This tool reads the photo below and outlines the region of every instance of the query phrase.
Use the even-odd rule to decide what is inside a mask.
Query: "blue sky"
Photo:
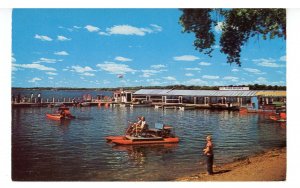
[[[178,22],[181,12],[177,9],[13,9],[12,40],[12,87],[92,87],[159,86],[178,84],[195,85],[219,86],[249,84],[286,85],[286,47],[285,40],[279,39],[265,41],[257,38],[251,39],[243,48],[241,56],[242,66],[231,65],[226,63],[226,56],[220,53],[218,44],[214,46],[215,50],[212,58],[195,50],[193,44],[194,34],[182,33],[182,27]],[[219,28],[214,27],[217,38],[221,35]],[[125,75],[119,79],[118,75]]]

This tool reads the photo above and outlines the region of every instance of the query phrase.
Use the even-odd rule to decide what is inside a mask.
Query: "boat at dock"
[[[269,118],[272,120],[279,122],[286,122],[286,112],[284,111],[282,112],[278,112],[280,113],[270,115]]]

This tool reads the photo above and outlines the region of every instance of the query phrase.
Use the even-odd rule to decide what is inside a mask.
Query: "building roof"
[[[228,97],[233,97],[238,96],[242,97],[261,96],[285,96],[286,91],[265,91],[259,90],[261,91],[255,90],[181,90],[161,89],[142,89],[135,92],[134,95],[151,95],[172,96],[205,96],[209,97],[212,96],[223,97],[221,96]]]
[[[255,94],[258,96],[266,96],[264,97],[272,96],[281,97],[285,97],[286,95],[286,91],[275,91],[277,90],[271,91],[267,91],[267,90],[265,91],[259,91]]]

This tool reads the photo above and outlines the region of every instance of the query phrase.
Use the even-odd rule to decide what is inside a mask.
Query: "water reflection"
[[[163,158],[165,156],[164,155],[172,153],[178,146],[178,144],[146,144],[144,145],[127,145],[129,146],[123,145],[115,145],[111,148],[116,151],[126,152],[127,154],[128,159],[134,163],[136,165],[142,166],[142,165],[146,163],[147,159],[147,158],[152,157],[159,156]]]

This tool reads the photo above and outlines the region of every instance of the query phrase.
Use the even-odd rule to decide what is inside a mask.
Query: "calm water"
[[[165,110],[149,108],[109,108],[87,107],[85,108],[71,108],[71,112],[78,118],[71,121],[59,122],[47,119],[44,114],[53,110],[49,108],[18,108],[12,109],[12,171],[14,180],[86,180],[109,181],[146,181],[153,180],[166,181],[187,175],[195,174],[205,170],[205,159],[202,153],[202,149],[205,144],[205,136],[210,133],[213,137],[215,146],[215,163],[218,165],[273,148],[286,146],[286,128],[284,124],[279,124],[267,119],[267,116],[256,114],[241,115],[237,112],[201,110],[185,111]],[[151,128],[156,121],[175,126],[176,133],[181,139],[179,144],[143,146],[115,146],[105,141],[105,136],[123,134],[128,121],[134,121],[138,115],[144,115]]]

